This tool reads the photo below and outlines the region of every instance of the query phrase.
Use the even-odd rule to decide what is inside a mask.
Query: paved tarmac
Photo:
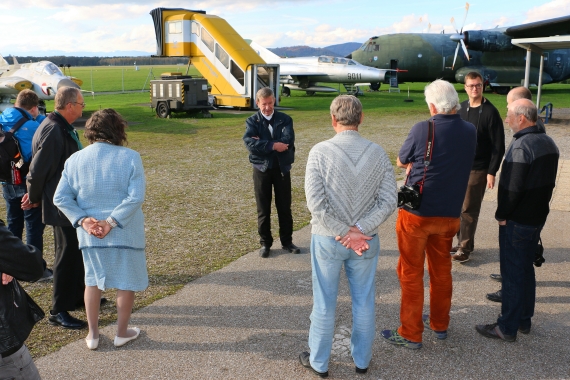
[[[297,256],[275,248],[266,260],[251,252],[222,269],[189,283],[180,291],[134,313],[131,325],[142,329],[140,338],[120,348],[113,347],[115,325],[102,328],[99,349],[91,352],[82,340],[69,344],[57,352],[38,359],[36,363],[44,379],[309,379],[317,378],[299,364],[298,354],[308,348],[307,344],[312,298],[310,253],[310,225],[294,233],[294,242],[303,249]],[[342,278],[338,301],[335,337],[329,371],[331,379],[398,379],[402,378],[441,379],[570,379],[570,232],[570,160],[561,160],[559,181],[552,204],[553,208],[542,234],[546,263],[536,269],[537,287],[536,309],[531,334],[519,334],[517,342],[511,343],[485,338],[475,331],[474,324],[493,323],[500,312],[500,304],[486,300],[485,294],[499,289],[500,285],[489,278],[489,274],[498,272],[498,227],[493,217],[496,206],[494,191],[486,195],[476,237],[476,249],[470,262],[453,266],[454,289],[448,340],[438,341],[430,330],[424,332],[422,350],[410,350],[385,343],[379,334],[382,329],[399,327],[400,288],[395,270],[398,256],[395,237],[396,212],[380,228],[381,253],[377,269],[376,290],[377,329],[372,361],[366,375],[356,375],[349,350],[351,306],[346,277]],[[429,291],[426,270],[425,311],[429,309]]]

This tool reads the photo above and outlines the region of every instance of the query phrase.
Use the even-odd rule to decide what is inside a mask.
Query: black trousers
[[[65,311],[73,311],[78,304],[82,304],[84,295],[84,267],[82,253],[79,247],[76,230],[71,226],[53,226],[54,234],[55,252],[55,256],[53,268],[53,291],[52,308],[51,310],[54,314]]]
[[[277,168],[268,169],[265,173],[253,167],[253,181],[257,207],[258,219],[258,232],[260,236],[260,244],[269,248],[273,243],[273,238],[271,232],[271,223],[270,218],[271,214],[272,190],[272,186],[275,193],[275,203],[278,215],[280,240],[283,246],[292,244],[293,222],[291,207],[291,180],[290,173],[282,173],[277,165]]]

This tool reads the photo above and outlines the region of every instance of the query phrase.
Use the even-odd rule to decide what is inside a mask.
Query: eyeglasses
[[[480,82],[479,84],[471,85],[465,85],[466,88],[472,90],[476,88],[477,89],[479,89],[483,87],[483,86]]]
[[[85,109],[86,103],[82,102],[84,103],[74,102],[69,102],[71,103],[80,105],[83,109],[84,107]]]

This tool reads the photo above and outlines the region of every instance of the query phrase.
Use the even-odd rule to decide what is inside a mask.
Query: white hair
[[[459,111],[461,107],[460,104],[457,92],[452,84],[444,80],[439,79],[426,86],[424,92],[426,103],[434,105],[437,111],[437,113],[448,114],[455,110],[455,111]]]

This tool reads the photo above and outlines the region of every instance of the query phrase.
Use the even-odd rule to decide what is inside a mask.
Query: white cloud
[[[545,20],[546,19],[559,17],[570,14],[570,0],[554,0],[547,3],[533,8],[526,12],[527,19],[523,23]]]

